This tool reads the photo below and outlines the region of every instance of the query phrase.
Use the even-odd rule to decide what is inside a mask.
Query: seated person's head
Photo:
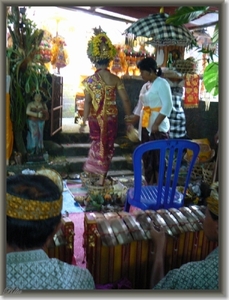
[[[206,198],[206,206],[207,204],[206,210],[204,223],[203,225],[205,234],[209,240],[214,241],[218,241],[218,231],[219,229],[218,224],[219,204],[218,184],[218,182],[215,183],[211,185],[211,190],[210,194],[211,195]]]
[[[7,214],[7,246],[11,248],[11,251],[38,249],[45,246],[49,239],[51,239],[60,225],[62,204],[62,189],[61,185],[56,184],[61,178],[57,172],[49,170],[49,174],[56,176],[56,181],[51,179],[48,177],[40,174],[28,175],[23,174],[11,176],[7,178],[6,214]]]

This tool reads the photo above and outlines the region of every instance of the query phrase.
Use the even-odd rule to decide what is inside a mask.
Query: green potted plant
[[[42,89],[47,99],[50,99],[51,85],[48,79],[48,71],[43,62],[39,53],[39,48],[45,31],[38,29],[34,22],[27,18],[25,8],[20,8],[17,6],[11,6],[8,11],[8,27],[12,42],[6,50],[6,54],[9,64],[9,74],[11,78],[10,97],[10,107],[11,119],[13,127],[14,141],[14,150],[21,153],[23,157],[26,153],[26,148],[23,136],[23,132],[26,125],[26,108],[29,101],[31,101],[31,96],[34,91],[38,91]]]

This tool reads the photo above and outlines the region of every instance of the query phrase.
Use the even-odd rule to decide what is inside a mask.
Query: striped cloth
[[[152,38],[147,42],[155,46],[175,45],[184,46],[190,45],[191,43],[195,41],[195,37],[191,33],[186,27],[181,25],[177,26],[168,24],[165,23],[169,15],[162,13],[152,14],[145,18],[141,18],[125,30],[125,34],[132,34],[135,36],[143,36],[147,38]]]
[[[171,87],[172,95],[173,107],[171,113],[169,117],[170,125],[170,130],[169,134],[170,138],[187,138],[186,123],[186,119],[184,111],[182,106],[181,105],[183,90],[182,88],[178,87]]]

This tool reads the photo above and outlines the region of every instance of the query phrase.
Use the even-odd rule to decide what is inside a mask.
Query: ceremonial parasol
[[[159,13],[157,14],[152,14],[145,18],[142,18],[135,22],[128,28],[125,31],[126,35],[131,34],[135,37],[139,36],[148,38],[147,44],[150,44],[154,46],[165,46],[172,45],[183,46],[185,47],[195,42],[195,38],[192,34],[186,27],[181,25],[177,26],[169,24],[166,24],[166,20],[170,15],[163,13]]]

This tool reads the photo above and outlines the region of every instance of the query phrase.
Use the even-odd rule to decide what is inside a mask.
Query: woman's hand
[[[124,119],[124,121],[128,124],[134,124],[139,120],[139,116],[132,114],[130,115],[126,115]]]
[[[159,112],[159,113],[151,128],[151,132],[154,133],[158,132],[159,131],[159,127],[162,122],[165,118],[166,116],[162,114]]]
[[[155,133],[159,131],[159,126],[154,123],[151,128],[151,132],[154,133]]]

